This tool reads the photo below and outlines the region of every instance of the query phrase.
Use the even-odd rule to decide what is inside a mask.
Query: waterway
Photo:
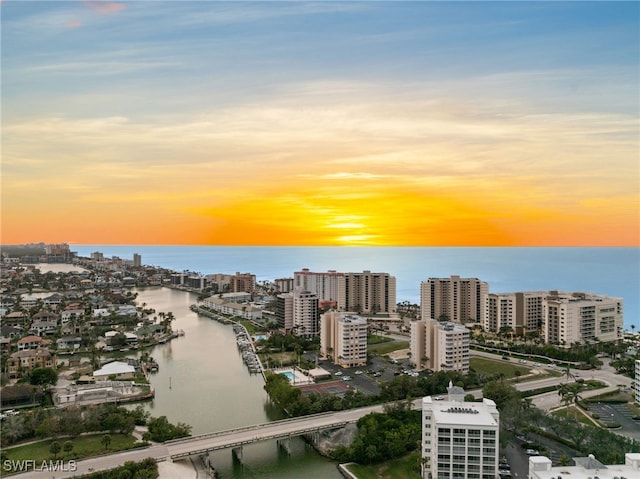
[[[151,376],[151,383],[156,391],[156,398],[143,404],[153,417],[166,416],[171,423],[182,422],[192,426],[192,434],[201,434],[280,419],[280,412],[271,405],[263,388],[264,382],[262,376],[249,373],[236,346],[235,336],[231,327],[197,315],[188,309],[196,300],[196,294],[157,287],[133,289],[138,293],[137,302],[160,312],[172,312],[176,319],[173,324],[173,330],[183,330],[185,335],[165,344],[154,347],[150,352],[159,365],[159,372]],[[278,449],[275,440],[243,447],[243,466],[233,461],[230,449],[211,454],[212,462],[223,478],[340,479],[336,463],[321,456],[301,439],[291,439],[292,455]]]

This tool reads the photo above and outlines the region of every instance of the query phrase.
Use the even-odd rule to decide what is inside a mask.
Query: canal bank
[[[202,434],[280,419],[283,415],[270,402],[264,388],[264,380],[260,374],[251,374],[245,364],[232,327],[195,313],[189,307],[197,301],[197,294],[160,287],[135,289],[138,304],[145,303],[156,311],[173,312],[175,319],[172,328],[184,330],[185,335],[165,344],[156,346],[149,352],[159,364],[158,372],[150,376],[150,382],[157,392],[154,400],[141,404],[153,416],[166,416],[171,423],[181,422],[191,425],[193,434]],[[210,454],[211,462],[223,478],[268,478],[297,479],[301,477],[313,479],[338,479],[342,477],[337,468],[337,463],[320,455],[301,438],[292,438],[288,452],[278,448],[276,441],[268,441],[243,448],[242,465],[234,460],[229,449]],[[167,471],[167,479],[173,477]]]

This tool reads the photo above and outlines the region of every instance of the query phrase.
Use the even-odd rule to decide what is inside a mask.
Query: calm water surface
[[[172,422],[182,422],[192,425],[192,434],[201,434],[275,420],[283,417],[271,405],[263,388],[264,382],[261,376],[249,374],[236,347],[235,336],[231,327],[197,315],[188,309],[197,300],[196,295],[166,288],[133,289],[138,295],[137,304],[145,303],[158,312],[172,312],[176,319],[172,325],[175,330],[184,329],[185,335],[166,344],[154,347],[150,354],[159,362],[159,372],[151,377],[151,382],[157,392],[153,401],[142,404],[155,417],[165,415]],[[301,478],[334,479],[341,478],[335,463],[321,456],[300,439],[290,441],[294,454],[290,457],[278,450],[275,441],[256,444],[243,448],[244,467],[233,463],[230,450],[218,451],[211,456],[216,469],[226,478],[268,478],[297,479]]]

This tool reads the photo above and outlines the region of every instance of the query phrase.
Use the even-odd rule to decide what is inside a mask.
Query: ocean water
[[[141,255],[143,264],[159,266],[181,272],[186,270],[206,274],[218,273],[233,274],[237,272],[255,274],[259,282],[293,276],[294,272],[306,268],[315,271],[335,270],[345,272],[360,272],[365,270],[390,273],[397,278],[397,302],[406,300],[419,304],[420,283],[431,277],[448,277],[452,275],[478,278],[488,283],[491,293],[537,290],[581,291],[624,298],[625,314],[625,329],[630,329],[632,324],[640,331],[640,248],[472,247],[251,247],[128,245],[71,245],[71,249],[86,258],[93,252],[101,252],[107,257],[117,256],[123,259],[132,259],[135,252]]]

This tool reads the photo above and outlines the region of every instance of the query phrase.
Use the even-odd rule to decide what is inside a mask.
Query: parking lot
[[[397,361],[395,362],[384,356],[373,356],[367,366],[351,368],[343,368],[334,364],[330,361],[319,360],[317,365],[331,373],[334,379],[342,379],[351,387],[358,390],[367,395],[378,395],[381,389],[381,385],[391,380],[395,377],[402,374],[410,374],[426,376],[427,373],[423,372],[418,373],[412,370],[408,360]],[[315,360],[315,356],[310,355],[309,360]]]
[[[621,427],[615,431],[623,435],[640,440],[640,420],[634,420],[634,412],[629,409],[625,403],[589,403],[589,412],[599,415],[599,421],[605,424],[617,423]]]

